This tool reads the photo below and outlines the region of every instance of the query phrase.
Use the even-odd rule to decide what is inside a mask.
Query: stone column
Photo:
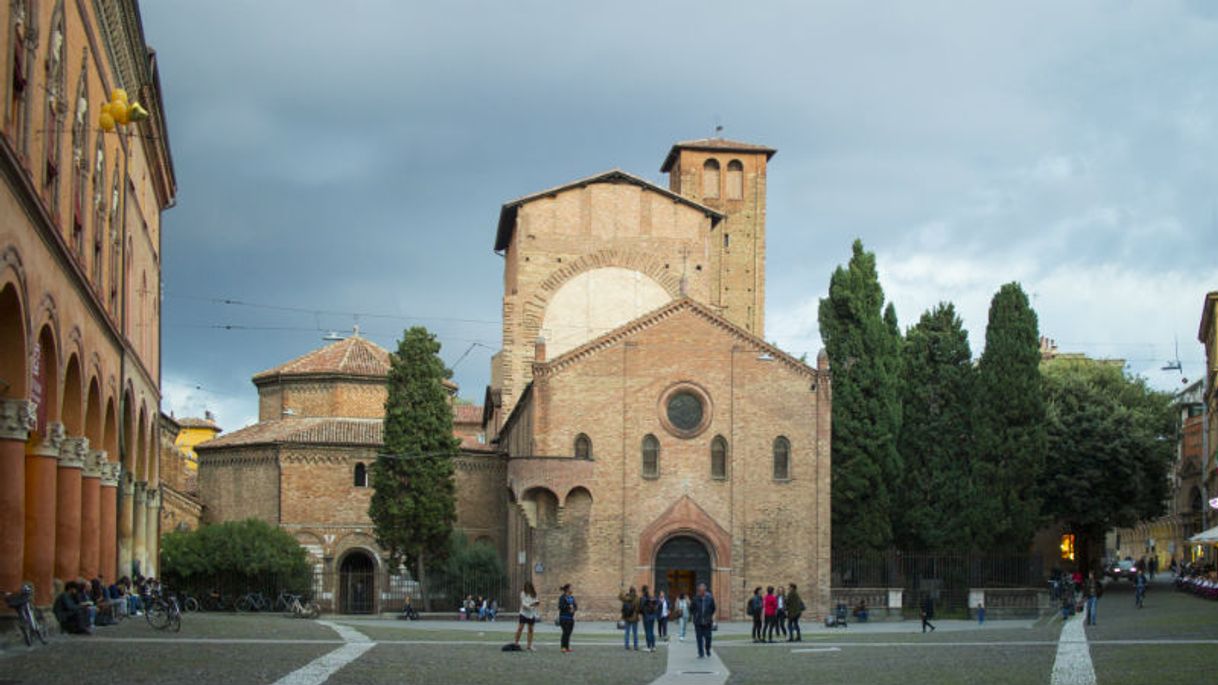
[[[52,586],[55,558],[56,512],[56,487],[58,458],[64,437],[64,426],[57,422],[47,422],[46,433],[41,442],[27,452],[25,466],[25,505],[24,555],[23,564],[24,578],[35,585],[35,602],[39,605],[48,605],[53,601]]]
[[[133,539],[132,554],[133,566],[137,561],[141,575],[147,576],[146,541],[147,518],[146,505],[147,483],[143,481],[136,481],[133,502]]]
[[[159,539],[162,490],[158,488],[151,488],[147,491],[146,500],[147,515],[146,532],[146,563],[148,570],[145,575],[156,577],[160,577],[159,560]]]
[[[100,488],[99,562],[99,569],[106,581],[112,583],[121,576],[118,572],[118,543],[117,496],[121,467],[119,463],[105,463],[101,471]]]
[[[82,471],[80,549],[80,574],[87,579],[93,579],[100,571],[101,477],[101,472],[107,462],[106,452],[101,450],[91,450],[87,457]],[[107,576],[104,580],[108,583],[113,582],[113,578]]]
[[[121,464],[119,473],[122,497],[118,505],[118,566],[117,573],[120,577],[132,575],[134,515],[134,477],[129,471],[122,471]]]
[[[30,431],[35,427],[35,406],[27,400],[0,399],[0,592],[12,592],[17,590],[22,582],[25,514],[25,447]]]
[[[87,438],[73,436],[65,439],[61,448],[58,465],[56,490],[55,577],[66,581],[75,579],[80,575],[82,470],[89,451]]]

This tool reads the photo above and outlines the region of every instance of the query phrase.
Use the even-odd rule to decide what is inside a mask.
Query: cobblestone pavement
[[[162,633],[138,619],[98,630],[94,637],[55,637],[49,646],[0,650],[0,685],[46,683],[196,683],[302,685],[326,683],[531,683],[647,684],[663,675],[670,661],[663,642],[655,654],[622,650],[621,636],[610,623],[579,624],[572,655],[559,652],[556,627],[539,623],[534,653],[503,653],[498,646],[511,640],[514,623],[405,622],[371,618],[327,617],[322,621],[302,621],[274,615],[187,614],[180,633]],[[1062,625],[1057,617],[1035,621],[992,621],[981,627],[966,621],[937,621],[938,631],[922,635],[917,621],[860,625],[835,631],[808,625],[802,644],[752,645],[747,624],[724,624],[715,637],[716,651],[730,675],[728,683],[826,683],[865,682],[869,685],[924,683],[1051,683]],[[1086,649],[1098,683],[1213,682],[1218,665],[1218,603],[1176,593],[1163,582],[1154,584],[1143,609],[1136,609],[1129,584],[1112,585],[1101,601],[1097,625],[1086,627]]]

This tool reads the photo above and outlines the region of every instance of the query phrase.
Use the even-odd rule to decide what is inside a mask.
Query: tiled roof
[[[483,408],[481,405],[466,404],[456,404],[454,407],[454,415],[453,419],[454,423],[473,423],[482,424]]]
[[[327,417],[305,417],[260,422],[198,445],[195,449],[202,452],[228,447],[289,443],[300,444],[314,444],[380,446],[383,440],[383,423],[381,419],[334,418]]]
[[[184,417],[175,419],[179,426],[186,428],[207,428],[215,430],[218,432],[222,429],[212,420],[204,418]]]
[[[741,142],[720,138],[705,138],[696,140],[682,141],[674,144],[670,150],[661,167],[661,172],[666,173],[670,171],[676,160],[679,151],[683,149],[702,150],[725,150],[745,152],[758,152],[765,153],[768,160],[778,151],[767,146]]]
[[[306,375],[327,375],[362,376],[383,378],[387,376],[390,366],[388,351],[363,337],[353,335],[342,340],[313,351],[276,367],[257,374],[252,379],[256,381],[281,376]]]

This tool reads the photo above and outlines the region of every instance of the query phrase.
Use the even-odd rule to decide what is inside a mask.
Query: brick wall
[[[276,447],[259,447],[253,448],[227,450],[222,454],[200,453],[199,488],[200,498],[205,506],[203,517],[205,523],[240,520],[248,518],[258,518],[273,524],[279,524],[279,470]]]
[[[353,478],[355,463],[363,463],[370,469],[375,460],[375,450],[371,448],[291,445],[281,448],[282,523],[300,525],[357,524],[370,525],[368,510],[373,491],[372,487],[355,487]]]

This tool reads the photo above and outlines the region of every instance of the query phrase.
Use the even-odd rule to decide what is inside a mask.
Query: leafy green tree
[[[862,242],[856,239],[848,267],[837,267],[831,278],[828,297],[819,302],[819,324],[833,374],[832,437],[832,537],[835,548],[851,550],[884,549],[892,543],[890,484],[899,482],[901,466],[896,444],[901,422],[899,392],[900,340],[894,307],[884,308],[884,295],[877,276],[874,254],[864,250]]]
[[[1044,384],[1050,457],[1041,479],[1045,514],[1065,524],[1076,536],[1075,547],[1081,569],[1097,568],[1095,554],[1107,530],[1116,527],[1129,527],[1162,514],[1168,494],[1168,475],[1173,455],[1173,417],[1170,395],[1149,389],[1143,379],[1127,377],[1119,366],[1086,359],[1058,359],[1044,363]]]
[[[1026,552],[1041,521],[1041,503],[1037,487],[1045,463],[1047,444],[1040,364],[1041,360],[1037,317],[1019,283],[1010,283],[1002,286],[992,299],[986,333],[986,345],[979,362],[976,422],[977,449],[974,464],[979,486],[978,511],[988,524],[986,530],[977,532],[979,545],[993,551],[1020,553]]]
[[[442,562],[448,551],[448,543],[455,517],[454,459],[460,442],[453,436],[452,413],[443,381],[451,375],[439,357],[440,344],[425,327],[413,327],[405,331],[396,352],[391,356],[384,424],[384,451],[377,459],[372,470],[373,495],[369,511],[379,544],[389,552],[391,567],[406,564],[414,568],[426,609],[430,607],[426,584],[426,566],[429,561]]]
[[[242,520],[205,525],[194,531],[171,532],[163,536],[161,554],[162,574],[171,586],[184,586],[198,593],[225,584],[229,593],[247,591],[269,579],[280,588],[303,593],[310,587],[311,571],[306,551],[290,534],[259,519]]]
[[[894,498],[894,532],[898,548],[906,550],[928,550],[971,549],[980,522],[974,520],[975,492],[970,461],[974,449],[973,419],[976,373],[972,364],[967,332],[952,303],[942,303],[923,314],[919,322],[906,333],[903,347],[902,384],[902,424],[898,445],[904,469],[901,488]]]
[[[500,599],[496,595],[505,586],[506,574],[503,564],[496,549],[488,544],[471,542],[462,530],[454,530],[450,537],[448,556],[438,570],[441,584],[448,590],[447,595],[450,600],[458,600],[467,595],[478,595]]]

